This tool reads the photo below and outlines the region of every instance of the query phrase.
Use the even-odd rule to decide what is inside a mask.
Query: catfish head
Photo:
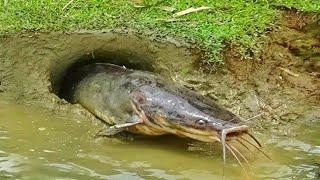
[[[228,142],[234,141],[239,143],[248,149],[248,144],[256,148],[269,158],[266,154],[261,151],[261,145],[255,137],[249,133],[249,127],[242,122],[236,115],[218,105],[210,99],[199,95],[194,92],[183,87],[161,87],[149,85],[142,85],[139,89],[132,93],[134,104],[144,116],[144,123],[148,125],[162,130],[168,133],[190,138],[205,142],[212,142],[216,141],[221,142],[222,146],[224,164],[226,160],[226,148],[230,151],[237,160],[240,165],[242,166],[241,162],[236,154],[239,154],[247,163],[247,160],[240,151]],[[249,137],[257,144],[255,144],[244,137]]]

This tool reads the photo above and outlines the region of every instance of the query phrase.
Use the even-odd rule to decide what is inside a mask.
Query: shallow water
[[[219,144],[210,145],[173,137],[148,138],[144,137],[136,137],[132,140],[125,140],[102,138],[95,138],[85,125],[72,117],[61,116],[38,107],[17,105],[0,99],[0,179],[131,179],[218,179],[222,179],[223,171],[223,164],[221,158],[221,148]],[[253,176],[249,170],[247,176],[229,154],[224,172],[227,179],[303,179],[315,179],[320,178],[320,124],[314,124],[310,126],[303,126],[299,131],[304,132],[298,137],[281,137],[266,135],[259,136],[264,145],[264,150],[274,159],[270,162],[255,150],[253,154],[244,153],[252,165]]]

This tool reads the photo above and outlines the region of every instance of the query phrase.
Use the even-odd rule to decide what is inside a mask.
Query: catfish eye
[[[196,124],[200,126],[204,126],[206,123],[206,121],[201,119],[199,120],[198,121],[197,119]]]

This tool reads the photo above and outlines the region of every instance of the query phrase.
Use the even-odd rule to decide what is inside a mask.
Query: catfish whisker
[[[222,130],[221,137],[220,141],[221,141],[222,146],[223,160],[223,178],[225,173],[226,159],[226,134],[225,130]]]
[[[240,160],[231,148],[228,144],[226,144],[226,148],[230,151],[237,161],[238,163],[244,171],[247,175],[247,172]]]
[[[250,136],[260,147],[262,147],[261,143],[251,134],[247,132],[246,134]]]
[[[229,123],[234,121],[235,119],[236,121],[236,117],[235,117],[230,120],[226,121],[223,125],[223,126]]]
[[[253,153],[248,146],[246,146],[243,142],[238,139],[235,140],[242,145],[244,147],[251,153]]]
[[[248,166],[252,174],[253,171],[249,162],[245,156],[237,149],[235,148],[237,147],[232,146],[234,145],[228,144],[231,148],[239,154],[244,160]]]
[[[272,161],[272,159],[263,151],[258,147],[246,139],[243,138],[243,137],[239,137],[246,142],[254,147],[259,151],[268,159]]]
[[[221,142],[222,146],[223,160],[224,166],[226,163],[226,152],[225,148],[226,144],[226,132],[225,134],[224,129],[221,134]]]
[[[261,113],[256,115],[252,117],[245,119],[245,121],[248,121],[256,118],[262,115],[263,113],[264,112]]]

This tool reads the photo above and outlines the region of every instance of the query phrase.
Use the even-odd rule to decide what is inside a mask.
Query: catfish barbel
[[[249,150],[248,145],[253,146],[269,158],[261,149],[261,145],[257,139],[249,133],[249,127],[243,124],[241,120],[234,114],[218,105],[211,99],[200,95],[182,86],[177,85],[153,73],[143,71],[127,69],[127,68],[111,64],[99,63],[93,63],[82,67],[75,70],[67,76],[67,88],[64,93],[70,102],[80,104],[101,120],[112,126],[103,133],[110,136],[122,131],[153,136],[168,134],[173,134],[182,137],[186,137],[205,142],[212,142],[219,141],[222,145],[222,150],[224,165],[226,160],[226,150],[229,150],[243,168],[240,157],[247,163],[248,162],[244,155],[234,146],[229,142],[235,142],[240,144],[244,147]],[[248,140],[246,137],[251,138],[256,144]]]

